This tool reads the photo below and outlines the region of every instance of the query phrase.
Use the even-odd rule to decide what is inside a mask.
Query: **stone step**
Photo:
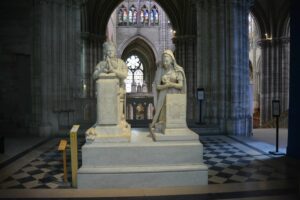
[[[206,165],[200,164],[197,165],[188,163],[184,165],[168,165],[162,166],[158,165],[146,166],[141,166],[127,167],[129,166],[113,167],[98,168],[92,167],[83,167],[78,170],[78,188],[82,189],[86,188],[90,189],[95,188],[147,188],[170,187],[177,187],[192,186],[207,185],[208,181],[208,170]]]
[[[137,166],[148,165],[179,165],[185,163],[192,163],[196,164],[203,163],[203,145],[198,141],[193,142],[159,142],[137,143],[96,143],[86,144],[82,146],[82,167],[89,166],[99,167],[112,166],[129,166],[133,165]]]

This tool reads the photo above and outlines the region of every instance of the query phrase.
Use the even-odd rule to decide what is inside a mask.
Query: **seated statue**
[[[177,64],[174,56],[172,50],[164,50],[162,57],[162,66],[157,69],[153,85],[154,100],[155,112],[152,123],[150,125],[150,129],[154,128],[161,124],[165,123],[166,119],[165,112],[166,114],[166,94],[186,94],[186,80],[183,68]]]

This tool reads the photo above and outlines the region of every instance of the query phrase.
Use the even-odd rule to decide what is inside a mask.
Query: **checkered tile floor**
[[[209,184],[216,184],[237,183],[255,181],[262,181],[286,179],[291,178],[284,172],[279,171],[265,162],[264,159],[271,157],[264,155],[256,156],[250,155],[243,151],[232,145],[228,141],[224,140],[224,136],[205,136],[200,138],[204,146],[204,162],[209,166]],[[68,174],[69,179],[69,183],[63,183],[63,176],[62,157],[61,153],[57,151],[57,146],[53,146],[38,157],[17,171],[9,177],[0,183],[0,189],[11,188],[70,188],[70,174]],[[79,162],[79,166],[81,166],[81,147],[84,142],[83,138],[78,141],[79,150],[78,154]],[[69,159],[68,161],[68,167],[70,167]],[[67,157],[70,157],[69,152]]]
[[[265,155],[254,156],[250,155],[218,137],[202,137],[202,142],[204,146],[204,163],[208,165],[209,169],[209,175],[208,179],[210,184],[237,183],[255,181],[267,181],[272,180],[285,179],[289,178],[287,175],[279,171],[273,167],[267,164],[264,160],[271,158]]]

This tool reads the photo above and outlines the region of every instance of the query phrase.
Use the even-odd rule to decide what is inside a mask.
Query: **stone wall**
[[[0,64],[1,68],[0,79],[1,88],[0,101],[1,106],[0,113],[0,125],[2,134],[25,134],[29,132],[29,127],[31,116],[31,80],[32,46],[32,6],[29,1],[15,0],[9,1],[0,1],[0,25],[1,29],[0,34]]]
[[[80,67],[80,12],[79,1],[63,0],[49,1],[51,0],[35,0],[33,6],[33,50],[32,77],[32,124],[33,132],[48,136],[52,134],[58,134],[62,128],[69,128],[76,121],[76,117],[83,116],[76,104],[80,88],[80,78],[81,74]]]

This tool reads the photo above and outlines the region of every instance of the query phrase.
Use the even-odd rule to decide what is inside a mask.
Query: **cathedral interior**
[[[86,199],[91,198],[128,199],[298,199],[300,194],[299,163],[300,156],[298,120],[300,111],[299,84],[299,58],[296,53],[300,45],[299,38],[299,22],[295,19],[300,6],[291,0],[93,0],[2,0],[0,4],[0,59],[1,71],[0,78],[1,90],[0,129],[0,198],[53,198],[66,199],[71,198]],[[104,189],[85,191],[72,186],[71,162],[69,158],[71,149],[67,149],[68,181],[63,180],[63,165],[62,156],[57,147],[61,139],[71,140],[69,134],[73,125],[81,125],[78,134],[78,164],[81,165],[81,147],[85,142],[84,131],[96,122],[96,87],[92,76],[95,66],[104,58],[102,45],[106,41],[112,41],[116,47],[116,56],[124,61],[128,67],[128,75],[125,81],[126,89],[126,119],[133,129],[146,130],[154,117],[153,84],[156,69],[161,65],[163,52],[170,48],[174,53],[177,63],[184,68],[187,82],[187,105],[186,120],[189,128],[198,134],[204,146],[203,155],[204,162],[208,167],[208,185],[196,187],[162,188],[137,190],[133,189]],[[276,130],[279,130],[279,143],[276,147]],[[281,155],[269,154],[276,148]],[[202,92],[201,99],[198,91]]]

